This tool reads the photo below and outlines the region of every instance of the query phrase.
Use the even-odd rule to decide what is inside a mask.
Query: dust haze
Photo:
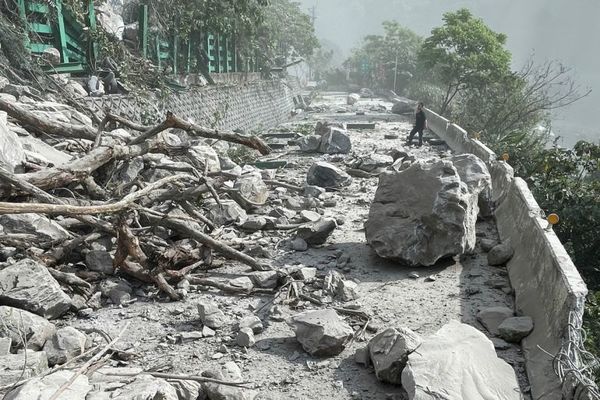
[[[579,0],[575,2],[564,0],[424,0],[419,2],[403,0],[298,0],[310,15],[314,12],[317,35],[329,45],[336,47],[337,62],[341,62],[365,35],[382,33],[381,22],[388,20],[395,20],[424,37],[428,36],[432,28],[442,24],[442,13],[464,7],[469,8],[475,15],[481,18],[495,31],[508,35],[507,46],[513,55],[513,69],[520,69],[532,55],[537,64],[549,60],[556,60],[572,68],[571,77],[582,87],[582,91],[592,89],[592,94],[572,105],[553,113],[553,132],[562,139],[558,143],[568,147],[581,139],[598,142],[600,138],[600,129],[593,116],[600,114],[600,54],[597,43],[600,36],[600,25],[597,20],[600,10],[600,0]]]

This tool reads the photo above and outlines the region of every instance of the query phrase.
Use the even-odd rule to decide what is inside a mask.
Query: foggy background
[[[442,13],[464,7],[469,8],[475,16],[482,18],[489,27],[495,31],[504,33],[508,36],[507,45],[513,56],[513,69],[519,70],[532,54],[537,64],[549,60],[557,60],[572,68],[571,76],[582,88],[583,93],[590,87],[593,93],[571,106],[561,109],[553,114],[553,132],[564,138],[558,144],[569,146],[582,139],[598,142],[600,138],[600,43],[600,0],[579,0],[572,2],[565,0],[332,0],[297,0],[311,16],[314,11],[317,36],[329,46],[336,48],[336,62],[341,63],[360,42],[365,35],[383,33],[381,23],[386,20],[395,20],[422,36],[427,37],[432,28],[442,24]]]

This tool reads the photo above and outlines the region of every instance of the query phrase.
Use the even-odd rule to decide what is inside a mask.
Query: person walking
[[[423,129],[427,129],[427,121],[426,116],[423,110],[423,103],[419,102],[417,106],[415,117],[415,124],[409,135],[409,137],[407,141],[407,145],[411,145],[414,136],[418,131],[419,135],[419,142],[418,147],[422,146]]]

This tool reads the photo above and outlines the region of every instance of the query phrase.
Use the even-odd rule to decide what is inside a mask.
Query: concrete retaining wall
[[[257,80],[236,84],[208,86],[175,93],[160,101],[148,102],[128,96],[112,95],[94,98],[85,98],[87,105],[101,113],[106,107],[114,113],[120,114],[136,122],[145,122],[144,114],[154,107],[155,111],[151,111],[154,120],[157,116],[164,117],[166,111],[171,111],[183,118],[205,126],[223,129],[239,129],[249,131],[273,127],[289,119],[292,111],[295,107],[294,99],[300,91],[296,80],[279,80]]]
[[[522,342],[533,399],[562,399],[561,382],[554,372],[553,359],[540,349],[556,355],[565,340],[569,321],[569,314],[573,312],[582,317],[587,289],[571,259],[553,231],[547,229],[548,224],[542,216],[542,212],[527,185],[521,178],[515,178],[513,170],[506,162],[497,160],[496,154],[477,140],[469,138],[466,131],[430,110],[426,110],[428,124],[431,130],[448,144],[455,153],[473,153],[486,162],[492,176],[493,188],[493,198],[496,204],[495,216],[501,241],[510,241],[516,253],[507,265],[509,277],[515,292],[517,313],[533,317],[534,331]]]

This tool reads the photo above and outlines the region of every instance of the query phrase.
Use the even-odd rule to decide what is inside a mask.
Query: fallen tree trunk
[[[166,120],[162,124],[147,131],[133,140],[130,144],[137,144],[141,143],[157,134],[156,129],[162,125],[169,127],[178,128],[186,131],[192,135],[207,138],[226,141],[243,145],[258,150],[261,154],[266,155],[271,152],[270,147],[261,139],[255,136],[247,136],[236,133],[232,131],[220,131],[194,124],[188,122],[168,111]]]
[[[126,196],[118,202],[108,204],[87,206],[79,206],[64,204],[26,203],[20,203],[0,202],[0,214],[13,214],[32,213],[49,214],[72,215],[88,215],[99,214],[116,213],[131,207],[137,199],[146,196],[154,190],[170,183],[187,178],[192,178],[188,175],[173,175],[159,180],[138,191]]]
[[[39,116],[35,113],[28,110],[18,105],[5,100],[0,99],[0,110],[5,112],[10,116],[18,120],[21,124],[33,127],[37,130],[47,133],[68,138],[77,138],[82,139],[95,140],[97,133],[93,127],[86,125],[76,125],[55,121],[50,121]]]

